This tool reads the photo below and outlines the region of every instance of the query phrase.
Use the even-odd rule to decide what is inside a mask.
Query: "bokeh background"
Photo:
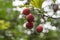
[[[60,8],[60,1],[58,0],[0,0],[0,40],[60,40],[60,11],[59,9],[57,12],[53,12],[53,9],[51,4],[57,4],[60,10]],[[35,18],[34,21],[35,19],[34,24],[34,28],[30,29],[32,30],[27,30],[26,27],[26,16],[22,14],[22,13],[25,8],[30,8],[31,12],[31,14],[33,14]],[[35,31],[37,30],[35,30],[38,25],[42,25],[43,27],[43,31],[39,33],[37,32],[36,34]],[[44,14],[45,15],[43,20],[43,18],[44,17],[40,16]]]

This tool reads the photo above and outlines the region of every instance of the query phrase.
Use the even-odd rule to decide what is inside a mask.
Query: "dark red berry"
[[[38,32],[42,32],[43,31],[43,27],[39,25],[38,27],[37,25],[36,31]]]
[[[34,20],[34,16],[31,14],[30,14],[26,16],[27,21],[29,22],[33,22]]]
[[[33,27],[33,22],[28,23],[30,22],[26,22],[26,28],[28,29],[32,29]]]
[[[27,8],[23,10],[22,14],[27,15],[30,13],[30,9],[28,8]]]

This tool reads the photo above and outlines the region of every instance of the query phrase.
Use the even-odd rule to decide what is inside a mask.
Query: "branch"
[[[46,15],[43,16],[46,17],[54,19],[60,19],[60,17],[56,18],[51,17]]]

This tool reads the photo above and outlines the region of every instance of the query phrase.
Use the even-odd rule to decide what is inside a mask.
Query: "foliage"
[[[21,8],[25,6],[25,7],[28,6],[28,9],[31,3],[32,5],[31,9],[30,7],[31,13],[32,14],[33,14],[36,20],[34,21],[34,31],[29,35],[28,36],[28,32],[29,31],[25,32],[26,28],[23,27],[23,25],[26,21],[26,16],[24,16],[20,19],[18,18],[21,13],[21,12],[16,10],[16,11],[11,10],[13,9],[12,2],[14,0],[0,0],[0,40],[59,40],[60,33],[59,35],[60,32],[56,30],[55,31],[49,30],[49,32],[47,33],[40,32],[42,33],[36,33],[36,30],[35,30],[38,25],[42,23],[40,20],[42,17],[43,12],[44,14],[44,10],[38,10],[43,8],[41,7],[43,2],[45,1],[43,0],[33,0],[29,1],[30,4],[25,5],[21,7]],[[52,25],[59,26],[60,26],[59,24],[60,24],[59,20],[60,20],[60,19],[54,19],[53,20],[50,16],[47,21],[50,21]],[[58,23],[54,23],[54,20],[57,22]],[[35,6],[37,9],[34,9]],[[20,7],[20,6],[19,5],[19,7]],[[37,18],[38,19],[36,19],[36,18]]]
[[[31,3],[34,7],[41,8],[42,4],[44,0],[32,0]]]

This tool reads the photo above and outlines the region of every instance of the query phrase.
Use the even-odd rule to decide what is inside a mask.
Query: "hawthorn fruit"
[[[39,25],[38,27],[37,25],[36,31],[38,32],[42,32],[43,31],[43,27]]]
[[[32,29],[33,27],[33,22],[26,22],[26,28],[28,29]]]
[[[29,22],[33,22],[34,20],[34,16],[31,14],[30,14],[26,16],[27,21]]]
[[[23,10],[22,14],[26,15],[30,14],[30,10],[31,9],[27,8]]]

